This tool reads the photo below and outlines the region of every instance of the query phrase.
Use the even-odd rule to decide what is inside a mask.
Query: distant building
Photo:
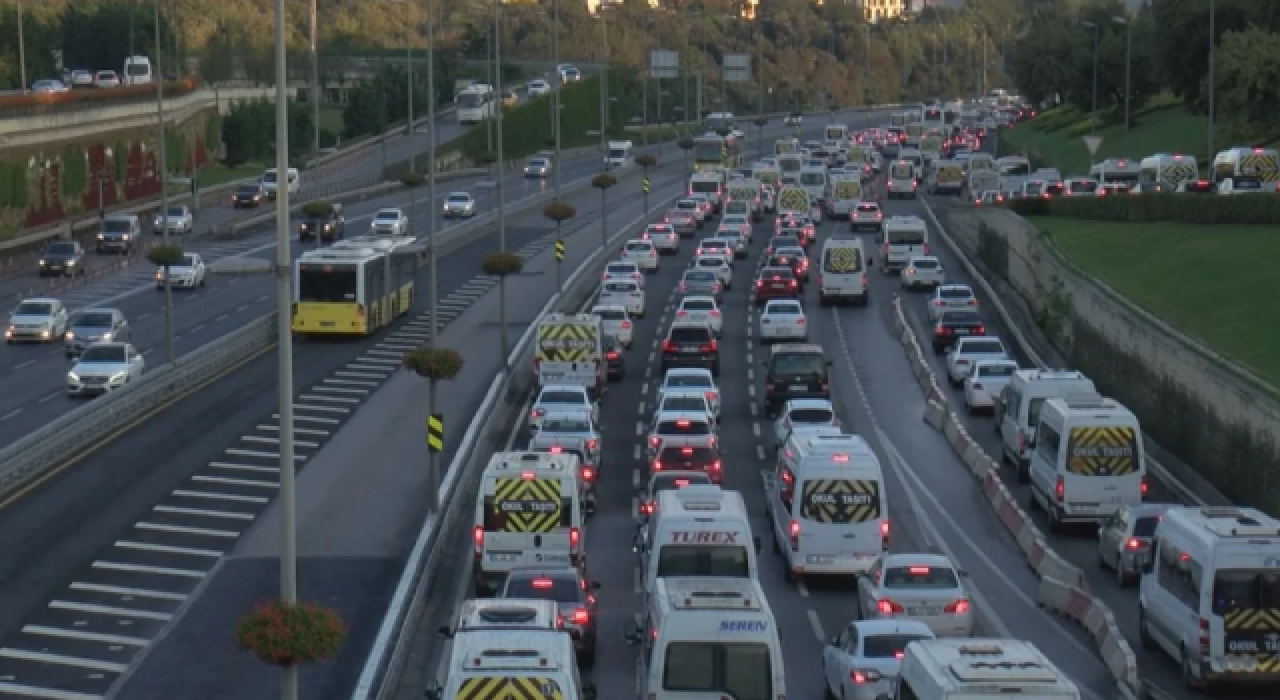
[[[899,18],[911,10],[912,3],[908,0],[861,0],[865,20],[872,23],[883,20]]]

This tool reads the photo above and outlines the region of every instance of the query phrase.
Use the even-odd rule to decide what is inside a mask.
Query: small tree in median
[[[401,180],[402,184],[410,188],[415,188],[422,185],[424,181],[424,178],[422,174],[414,171],[410,171],[401,176]]]
[[[183,261],[184,251],[180,246],[166,246],[162,245],[151,248],[148,252],[148,260],[162,269],[162,278],[165,288],[169,287],[170,268]]]
[[[763,129],[769,122],[769,118],[762,116],[758,116],[754,118],[753,122],[757,129],[757,141],[759,157],[763,157]]]
[[[289,604],[279,600],[272,600],[258,604],[253,611],[242,616],[236,625],[235,643],[238,648],[249,651],[262,661],[282,668],[330,660],[340,651],[346,632],[346,627],[336,612],[328,608],[308,603]]]
[[[643,176],[646,183],[648,182],[648,169],[657,165],[657,160],[653,155],[645,153],[638,156],[635,159],[636,164],[642,167],[643,171]],[[644,211],[647,216],[649,210],[649,194],[647,186],[643,191],[643,197]]]
[[[613,174],[605,172],[597,175],[591,180],[591,185],[601,191],[602,197],[601,227],[602,235],[602,247],[606,246],[608,241],[607,212],[607,191],[617,184],[617,178]]]
[[[482,270],[486,275],[499,277],[500,299],[500,333],[502,360],[505,367],[509,359],[510,348],[508,342],[506,316],[506,277],[521,272],[523,268],[524,262],[520,256],[509,252],[502,251],[488,254],[482,262]]]
[[[576,215],[576,210],[573,206],[563,202],[557,201],[553,201],[546,206],[544,210],[544,215],[555,223],[556,231],[555,239],[558,244],[563,242],[561,230],[562,223],[572,218]],[[561,273],[561,262],[557,260],[556,268],[557,278],[557,289],[560,289],[562,284]]]
[[[437,386],[440,381],[448,381],[456,379],[464,365],[464,358],[454,349],[423,345],[405,354],[403,366],[428,380],[429,404],[429,413],[433,415],[437,413]],[[431,511],[436,512],[439,507],[439,453],[434,451],[430,453],[428,488],[428,504]],[[432,342],[434,342],[436,329],[432,330]]]

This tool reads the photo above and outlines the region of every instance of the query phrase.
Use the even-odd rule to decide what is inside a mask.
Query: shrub
[[[1011,201],[1010,208],[1021,216],[1052,216],[1078,219],[1137,223],[1169,221],[1205,225],[1225,224],[1240,225],[1280,225],[1280,194],[1264,194],[1240,196],[1191,195],[1187,194],[1148,194],[1110,197],[1073,197],[1049,199],[1019,199]]]
[[[183,249],[179,246],[169,246],[160,245],[151,248],[148,252],[148,260],[159,267],[170,267],[182,261],[184,253]]]
[[[482,263],[482,269],[485,275],[502,277],[519,273],[523,268],[524,261],[520,256],[509,252],[495,252],[485,257]]]
[[[650,154],[641,154],[635,157],[635,163],[645,169],[656,166],[657,162],[656,158]]]
[[[451,380],[457,377],[463,367],[464,361],[461,355],[456,351],[450,348],[423,346],[406,353],[404,360],[404,366],[422,377],[432,381]]]
[[[251,652],[265,663],[284,667],[332,659],[340,650],[346,628],[335,611],[309,603],[287,604],[277,599],[259,604],[253,611],[243,616],[237,623],[235,634],[236,647]]]
[[[544,215],[549,219],[557,223],[563,222],[572,218],[576,215],[576,209],[571,205],[559,201],[555,201],[548,204],[544,210]]]
[[[408,187],[415,187],[420,186],[424,183],[424,178],[422,174],[416,172],[410,171],[401,176],[401,182]]]
[[[592,187],[603,190],[609,189],[617,184],[617,177],[610,173],[600,173],[593,178],[591,182]]]

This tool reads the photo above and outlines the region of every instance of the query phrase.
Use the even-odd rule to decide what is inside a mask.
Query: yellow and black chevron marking
[[[1226,655],[1225,660],[1229,665],[1234,660],[1242,660],[1246,658],[1252,658],[1256,660],[1256,666],[1243,673],[1273,673],[1280,672],[1280,657],[1270,654],[1261,653],[1257,654],[1230,654]]]
[[[1280,163],[1277,163],[1277,158],[1270,154],[1249,154],[1240,156],[1239,169],[1242,175],[1254,175],[1264,182],[1276,182],[1280,169]]]
[[[861,523],[880,517],[879,481],[870,480],[829,479],[810,479],[803,483],[801,517],[821,523]]]
[[[808,193],[799,188],[788,187],[782,189],[778,201],[778,209],[782,211],[803,211],[807,210],[809,203]]]
[[[645,176],[642,181],[642,188],[644,193],[647,194],[651,192],[651,187],[650,180]]]
[[[857,255],[854,248],[836,247],[828,250],[826,254],[826,259],[824,262],[824,269],[828,271],[836,273],[849,272],[857,269]]]
[[[561,239],[557,239],[554,244],[555,256],[557,262],[562,262],[565,257],[565,242]]]
[[[455,700],[563,700],[562,690],[556,681],[543,677],[521,676],[492,676],[488,677],[475,677],[464,679],[458,689]]]
[[[552,478],[537,478],[528,480],[519,478],[498,478],[495,484],[494,498],[495,508],[499,509],[504,517],[504,532],[537,533],[549,532],[559,525],[561,517],[560,511],[562,494],[560,480]]]
[[[539,358],[545,362],[588,362],[593,360],[598,340],[592,327],[579,324],[552,324],[541,325],[538,330]]]
[[[444,432],[443,427],[443,413],[433,413],[428,416],[427,427],[427,439],[429,450],[436,453],[441,452],[442,450]]]
[[[1072,427],[1068,442],[1067,469],[1070,473],[1087,476],[1119,476],[1131,474],[1138,470],[1136,434],[1133,428],[1126,426]]]
[[[1224,627],[1229,630],[1269,631],[1280,632],[1280,609],[1239,609],[1227,612],[1224,616]]]
[[[1195,178],[1197,173],[1194,165],[1182,163],[1175,163],[1161,168],[1161,182],[1167,187],[1174,189],[1181,183]]]

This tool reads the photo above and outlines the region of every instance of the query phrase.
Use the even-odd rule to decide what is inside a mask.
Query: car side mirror
[[[442,626],[438,628],[438,635],[442,638],[449,639],[453,638],[454,634],[453,629],[449,626]]]
[[[429,682],[424,690],[424,697],[428,700],[439,700],[442,693],[442,688],[438,681],[433,680]]]
[[[630,645],[636,645],[640,643],[642,634],[638,624],[633,620],[628,623],[628,624],[624,633],[624,640]]]

